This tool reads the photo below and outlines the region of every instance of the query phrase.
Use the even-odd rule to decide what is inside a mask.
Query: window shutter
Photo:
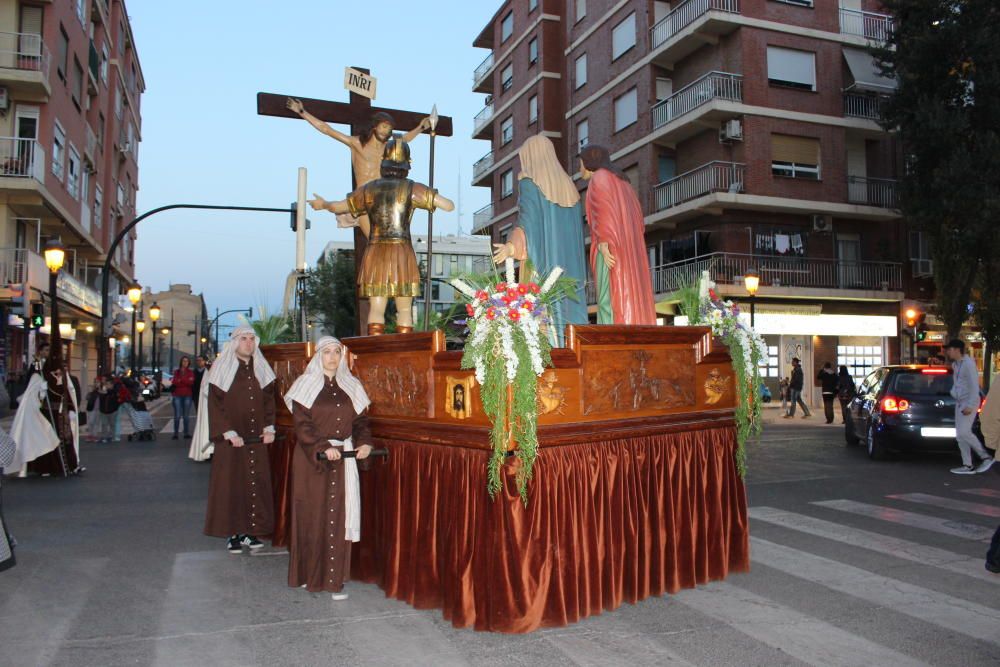
[[[818,139],[786,135],[772,134],[772,162],[786,162],[805,165],[819,165],[820,146]]]

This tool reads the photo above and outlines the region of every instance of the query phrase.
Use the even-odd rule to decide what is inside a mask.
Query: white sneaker
[[[336,601],[347,600],[349,597],[348,593],[344,592],[332,593],[332,600]]]
[[[951,469],[950,472],[956,474],[968,475],[975,474],[978,470],[974,467],[970,465],[968,466],[962,466],[955,468]]]
[[[989,470],[992,465],[994,464],[995,460],[991,458],[988,458],[983,460],[975,470],[976,473],[983,473]]]

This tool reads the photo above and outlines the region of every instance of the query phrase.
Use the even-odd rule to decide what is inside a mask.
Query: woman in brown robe
[[[285,395],[284,399],[293,415],[297,442],[293,456],[291,476],[292,502],[288,582],[291,587],[303,587],[312,592],[324,591],[332,593],[335,600],[348,599],[343,584],[349,578],[351,543],[360,540],[360,496],[356,459],[341,457],[343,451],[357,450],[357,459],[365,459],[372,449],[366,409],[370,402],[361,384],[349,371],[345,349],[336,338],[325,337],[320,339],[310,364]]]

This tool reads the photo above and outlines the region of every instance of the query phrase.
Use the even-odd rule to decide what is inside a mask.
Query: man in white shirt
[[[946,345],[945,352],[953,367],[953,386],[950,393],[955,400],[955,413],[956,435],[962,459],[963,465],[950,471],[956,474],[972,474],[985,472],[990,468],[994,461],[972,430],[980,404],[980,389],[977,366],[974,360],[965,353],[965,345],[962,340],[954,339]],[[973,466],[972,455],[973,451],[981,461],[978,466]]]

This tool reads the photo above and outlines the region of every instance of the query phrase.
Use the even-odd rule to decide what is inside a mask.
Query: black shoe
[[[987,561],[985,567],[989,572],[1000,574],[1000,566]]]
[[[228,539],[227,546],[228,552],[232,554],[241,553],[242,549],[240,540],[239,536],[234,535]]]
[[[246,546],[252,550],[256,550],[261,548],[265,545],[255,537],[247,535],[244,535],[240,541],[241,545]]]
[[[176,440],[178,439],[178,435],[173,433],[172,440]]]

